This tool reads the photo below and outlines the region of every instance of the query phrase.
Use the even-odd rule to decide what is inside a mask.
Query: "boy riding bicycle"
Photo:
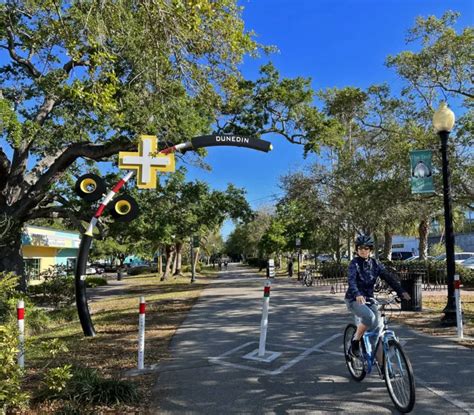
[[[357,256],[350,262],[348,273],[348,288],[345,296],[345,300],[347,307],[355,316],[359,317],[360,321],[358,325],[352,341],[349,353],[354,356],[358,354],[360,350],[360,340],[365,332],[369,330],[381,329],[382,323],[376,304],[366,304],[366,301],[374,296],[374,286],[378,277],[380,277],[388,283],[397,293],[402,298],[406,300],[410,300],[410,295],[403,289],[398,281],[385,269],[384,265],[371,256],[374,245],[373,239],[367,235],[361,235],[356,238],[355,244]],[[378,354],[377,358],[381,363],[381,355]]]

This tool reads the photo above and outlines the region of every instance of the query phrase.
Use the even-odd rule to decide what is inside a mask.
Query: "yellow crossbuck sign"
[[[119,168],[127,170],[137,170],[137,184],[138,188],[156,188],[156,172],[171,172],[175,171],[175,158],[173,153],[169,154],[161,154],[157,152],[157,136],[141,135],[140,139],[138,152],[119,152]]]

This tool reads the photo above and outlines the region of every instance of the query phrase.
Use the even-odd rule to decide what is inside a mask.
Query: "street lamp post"
[[[449,135],[454,125],[455,119],[454,113],[450,110],[445,102],[442,102],[433,116],[433,124],[435,129],[441,140],[442,169],[443,181],[444,212],[445,224],[445,237],[448,293],[446,306],[443,311],[444,315],[442,321],[446,326],[456,325],[456,312],[454,290],[455,258],[454,253],[455,240],[453,225],[452,206],[452,202],[450,184],[450,172],[448,158],[448,141]]]

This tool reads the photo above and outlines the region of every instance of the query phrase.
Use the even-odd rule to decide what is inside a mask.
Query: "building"
[[[25,265],[25,269],[31,280],[38,280],[40,272],[47,270],[50,266],[59,265],[63,265],[70,269],[74,269],[79,248],[80,240],[80,233],[67,231],[62,231],[51,228],[27,225],[24,230],[22,237],[22,253]]]

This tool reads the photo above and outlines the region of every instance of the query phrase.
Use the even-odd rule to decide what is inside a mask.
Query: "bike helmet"
[[[373,248],[374,246],[374,241],[372,237],[368,235],[360,235],[356,238],[355,243],[356,248],[358,248],[360,246],[369,246],[367,247]]]

